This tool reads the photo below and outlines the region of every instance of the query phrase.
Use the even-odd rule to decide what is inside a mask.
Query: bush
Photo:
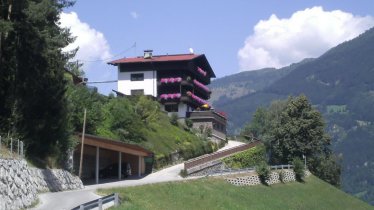
[[[341,164],[339,162],[341,161],[335,156],[331,155],[329,156],[322,156],[311,158],[309,159],[308,163],[308,167],[312,173],[321,179],[335,186],[339,187],[340,185]]]
[[[181,169],[180,173],[179,174],[180,176],[184,178],[188,176],[187,170],[185,169]]]
[[[279,180],[283,183],[285,182],[285,171],[283,170],[281,170],[278,172],[279,176]]]
[[[170,123],[173,125],[178,126],[178,115],[175,113],[173,113],[170,118]]]
[[[249,149],[242,152],[236,154],[230,157],[224,158],[223,161],[224,162],[226,166],[233,168],[246,168],[255,166],[262,162],[265,162],[265,157],[266,151],[265,153],[265,148],[262,144],[257,146]]]
[[[259,177],[261,182],[266,185],[267,185],[266,180],[268,180],[270,177],[270,169],[268,165],[265,161],[263,161],[259,163],[256,167],[256,169],[255,167],[257,173]]]
[[[192,128],[193,126],[193,121],[191,119],[187,118],[185,119],[185,123],[188,128]]]
[[[303,181],[304,179],[305,173],[305,169],[303,161],[299,158],[295,158],[292,162],[293,168],[293,170],[295,174],[297,182],[298,181]]]

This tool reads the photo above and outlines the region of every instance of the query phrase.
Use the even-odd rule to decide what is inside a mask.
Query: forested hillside
[[[269,105],[271,101],[278,99],[284,99],[291,95],[305,94],[316,108],[322,112],[328,124],[328,130],[333,138],[333,148],[342,158],[343,167],[342,184],[344,190],[374,204],[374,155],[374,125],[374,115],[371,111],[374,106],[374,61],[373,57],[374,51],[374,29],[370,29],[355,39],[345,42],[330,50],[323,55],[316,59],[297,66],[293,71],[259,91],[231,100],[218,101],[214,103],[215,108],[228,112],[230,122],[229,129],[230,133],[238,133],[243,126],[250,121],[255,110],[259,107]]]
[[[262,69],[253,71],[246,71],[214,80],[210,86],[212,90],[212,94],[209,102],[220,104],[233,99],[239,98],[246,95],[263,89],[288,74],[299,66],[314,59],[305,59],[301,62],[279,69],[271,68]]]

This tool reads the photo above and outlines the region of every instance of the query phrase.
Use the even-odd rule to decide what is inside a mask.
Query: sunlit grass
[[[229,184],[222,179],[214,178],[206,178],[192,181],[174,182],[123,188],[117,188],[99,191],[108,194],[115,192],[120,192],[121,205],[115,209],[220,209],[299,209],[337,209],[341,210],[345,209],[349,210],[374,209],[373,207],[345,193],[313,176],[307,178],[305,183],[300,183],[296,182],[284,184],[277,184],[269,187],[261,185],[257,186],[249,186],[239,187]]]

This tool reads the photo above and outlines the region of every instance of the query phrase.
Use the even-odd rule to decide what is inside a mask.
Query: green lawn
[[[374,209],[374,207],[367,204],[362,201],[347,194],[324,182],[313,176],[307,178],[306,183],[300,183],[296,182],[285,184],[277,184],[269,187],[263,186],[252,186],[238,187],[227,183],[223,179],[213,178],[207,178],[190,181],[165,183],[123,188],[118,188],[98,191],[107,194],[119,191],[121,203],[120,207],[113,209],[150,209],[154,210],[158,209],[163,210],[173,209],[177,210],[188,209],[188,210],[195,209],[231,209],[249,209],[253,210],[260,209],[274,209],[278,210],[282,209],[289,210],[293,209],[297,210],[316,209],[320,210],[324,209],[341,210],[345,209],[349,210]]]

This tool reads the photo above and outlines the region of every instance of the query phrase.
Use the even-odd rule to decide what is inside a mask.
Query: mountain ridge
[[[361,198],[374,205],[374,159],[371,155],[374,151],[374,112],[370,112],[374,106],[374,61],[373,57],[374,51],[374,27],[355,38],[332,48],[319,57],[310,61],[299,65],[285,76],[281,77],[259,90],[233,99],[227,98],[213,102],[213,106],[228,113],[230,121],[228,127],[230,133],[239,133],[244,124],[250,122],[252,115],[258,107],[267,106],[274,100],[285,99],[291,95],[305,94],[311,102],[325,117],[328,131],[333,138],[333,148],[336,153],[343,157],[343,168],[342,181],[344,190]],[[215,81],[213,81],[212,90],[214,92]]]

